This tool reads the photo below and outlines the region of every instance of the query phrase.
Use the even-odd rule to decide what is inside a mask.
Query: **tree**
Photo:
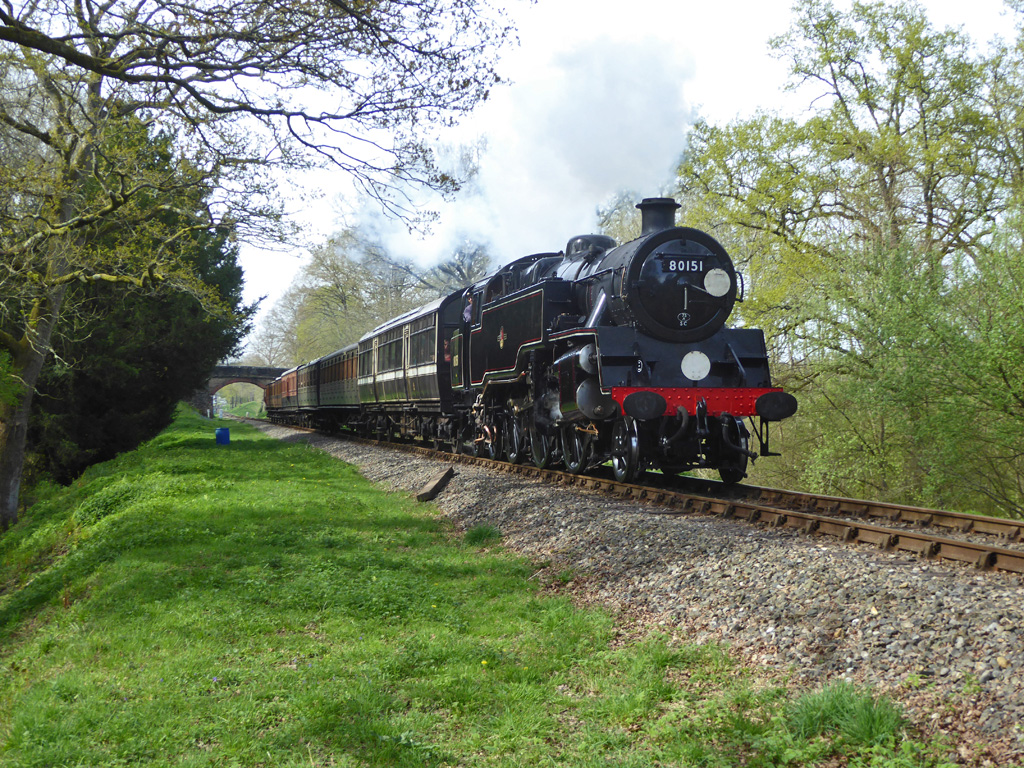
[[[70,288],[79,311],[54,341],[54,362],[45,368],[38,382],[28,440],[31,462],[60,483],[70,482],[91,464],[111,458],[151,438],[170,423],[177,404],[205,386],[210,368],[234,352],[247,331],[255,306],[242,306],[242,272],[236,261],[236,250],[223,235],[210,235],[190,257],[197,277],[214,289],[233,312],[213,317],[193,297],[176,291],[150,295],[103,284],[76,285]]]
[[[466,239],[449,258],[430,268],[425,269],[410,260],[393,256],[382,250],[380,257],[380,269],[390,269],[401,273],[411,279],[413,286],[430,298],[439,298],[471,285],[487,276],[493,269],[493,262],[485,246]]]
[[[802,423],[808,428],[802,471],[805,483],[847,494],[862,493],[927,502],[985,507],[980,486],[991,479],[1003,509],[1021,509],[1020,435],[1024,434],[1024,415],[1016,406],[1023,362],[996,340],[993,326],[1024,322],[1020,301],[1011,299],[1020,247],[1010,222],[1019,206],[1020,47],[983,59],[958,30],[934,30],[917,4],[854,3],[845,13],[820,0],[802,1],[792,30],[772,44],[790,64],[794,86],[811,91],[811,116],[800,121],[765,114],[723,127],[700,124],[692,134],[679,180],[685,194],[701,202],[703,216],[731,232],[755,232],[759,248],[749,265],[757,290],[743,310],[749,320],[786,339],[784,360],[803,383]]]
[[[409,260],[395,256],[357,228],[349,228],[335,235],[322,245],[312,249],[310,258],[286,293],[271,310],[256,336],[255,350],[288,350],[290,354],[277,360],[280,365],[293,365],[311,360],[355,342],[376,326],[403,313],[477,282],[491,271],[491,262],[485,248],[466,242],[448,259],[432,267],[421,267]]]
[[[301,296],[290,290],[270,309],[257,329],[249,338],[247,345],[249,352],[245,358],[250,354],[256,359],[252,362],[262,365],[287,368],[293,365],[298,356],[296,345],[297,334],[295,324],[297,304],[301,302]]]
[[[400,180],[416,180],[449,189],[457,182],[436,169],[417,129],[432,122],[447,122],[473,108],[499,80],[493,68],[493,52],[512,32],[502,13],[484,0],[326,1],[296,0],[242,0],[229,6],[204,0],[187,3],[168,0],[98,2],[87,0],[72,7],[53,1],[16,6],[9,0],[0,6],[0,39],[24,51],[24,61],[63,62],[69,70],[80,73],[95,96],[117,91],[120,115],[149,112],[155,120],[181,125],[204,150],[240,161],[309,164],[305,149],[355,178],[365,191],[378,197]],[[237,132],[240,123],[260,123],[264,132]]]
[[[276,367],[288,367],[295,354],[290,349],[289,339],[294,338],[294,333],[289,333],[284,326],[279,325],[279,319],[283,316],[276,305],[265,317],[263,323],[248,337],[245,354],[240,358],[240,364],[245,365]]]
[[[359,229],[348,229],[332,237],[327,243],[311,250],[311,258],[291,287],[284,301],[293,306],[292,321],[296,338],[295,363],[307,361],[355,342],[365,333],[380,323],[425,303],[430,298],[413,273],[391,259],[383,247],[369,239]]]
[[[121,283],[147,289],[157,283],[198,296],[214,312],[219,303],[176,255],[180,244],[222,227],[242,238],[279,238],[284,234],[270,170],[330,163],[395,214],[407,213],[399,192],[404,183],[417,182],[450,191],[457,181],[436,168],[420,136],[424,126],[450,119],[474,106],[497,80],[492,64],[493,49],[509,35],[509,26],[481,0],[411,0],[405,3],[242,0],[234,4],[164,0],[65,3],[49,0],[19,5],[0,1],[0,53],[3,203],[0,207],[0,290],[4,295],[0,345],[11,357],[9,371],[21,388],[15,403],[0,406],[0,529],[16,520],[27,423],[34,391],[72,282]],[[207,207],[169,225],[163,216],[186,191],[200,198],[215,184],[219,192]],[[143,138],[161,131],[173,141],[173,161],[159,168],[146,161]],[[114,230],[142,232],[155,249],[141,252],[125,237],[114,253],[94,246]]]

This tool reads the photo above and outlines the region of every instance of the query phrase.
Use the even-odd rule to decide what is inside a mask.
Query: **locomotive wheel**
[[[613,473],[616,479],[620,482],[632,483],[637,478],[640,472],[639,439],[635,421],[627,416],[615,422],[612,433],[612,444],[611,449]]]
[[[552,457],[552,447],[550,438],[539,431],[534,424],[529,431],[531,456],[534,464],[537,468],[543,469],[550,466]]]
[[[592,452],[592,444],[589,436],[577,429],[575,425],[571,424],[561,427],[562,452],[566,470],[572,474],[582,474],[587,470]]]
[[[728,459],[718,470],[722,481],[727,484],[735,484],[740,482],[745,478],[748,460],[748,456],[744,453],[730,453]],[[735,418],[731,418],[723,426],[723,431],[727,430],[732,443],[741,447],[744,451],[748,450],[748,438],[740,428]]]
[[[513,415],[506,420],[502,433],[505,457],[509,463],[518,464],[524,460],[526,453],[526,436],[519,418]]]
[[[745,470],[746,460],[744,457],[743,463],[745,468],[741,469],[727,468],[723,467],[719,468],[719,473],[723,482],[730,485],[739,483],[745,478],[746,474]]]

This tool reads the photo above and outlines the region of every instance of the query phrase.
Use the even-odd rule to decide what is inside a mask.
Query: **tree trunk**
[[[48,308],[38,320],[31,332],[31,343],[28,335],[23,339],[13,361],[14,372],[22,381],[22,391],[15,405],[0,408],[0,531],[5,531],[18,520],[19,499],[31,408],[36,385],[49,352],[52,335],[66,289],[61,287],[51,293],[44,305]]]
[[[0,532],[17,522],[19,495],[24,461],[29,420],[35,385],[45,357],[45,353],[33,351],[28,362],[29,366],[18,371],[24,382],[20,397],[14,405],[3,408],[0,412]]]
[[[23,388],[22,394],[14,405],[4,408],[0,416],[0,531],[4,531],[18,520],[18,505],[27,436],[28,420],[33,392],[31,388]]]

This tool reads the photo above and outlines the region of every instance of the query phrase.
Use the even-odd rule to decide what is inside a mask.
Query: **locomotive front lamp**
[[[731,288],[732,282],[728,274],[725,270],[719,268],[715,268],[708,271],[704,279],[704,289],[712,296],[718,298],[725,296]]]
[[[711,362],[707,355],[699,351],[691,351],[684,356],[681,362],[681,372],[689,379],[696,382],[702,380],[707,377],[710,372],[711,366]]]

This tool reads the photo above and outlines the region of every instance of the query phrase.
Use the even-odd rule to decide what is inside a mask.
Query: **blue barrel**
[[[230,442],[230,428],[218,428],[215,430],[216,440],[216,444],[221,445],[228,445]]]

